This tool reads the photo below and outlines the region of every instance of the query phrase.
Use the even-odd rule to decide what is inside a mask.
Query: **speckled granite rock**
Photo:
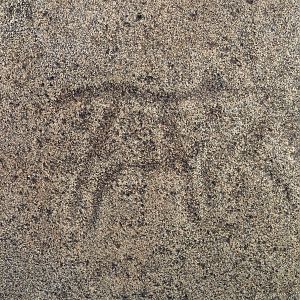
[[[299,104],[299,2],[295,0],[261,0],[163,1],[5,0],[0,2],[0,133],[0,191],[1,195],[0,230],[0,299],[10,300],[83,299],[275,299],[300,299]]]

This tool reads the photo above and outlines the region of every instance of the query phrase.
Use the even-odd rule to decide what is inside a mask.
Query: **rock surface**
[[[0,299],[8,300],[85,299],[193,299],[197,300],[258,299],[300,299],[300,260],[299,71],[299,23],[300,9],[298,0],[193,1],[189,0],[120,1],[48,0],[2,0],[0,4],[0,223]]]

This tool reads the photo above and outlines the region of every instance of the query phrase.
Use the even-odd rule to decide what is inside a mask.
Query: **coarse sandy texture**
[[[105,299],[190,299],[194,300],[261,299],[300,299],[300,250],[299,81],[299,27],[300,5],[298,0],[164,0],[141,1],[59,0],[0,0],[0,298],[4,300]]]

